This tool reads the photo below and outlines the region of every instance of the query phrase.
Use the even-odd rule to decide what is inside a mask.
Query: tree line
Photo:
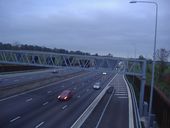
[[[34,45],[21,44],[17,43],[12,44],[8,43],[4,43],[0,42],[0,50],[29,50],[38,51],[49,52],[60,53],[65,54],[69,54],[84,55],[91,55],[90,53],[79,51],[69,51],[64,49],[50,48],[40,46]]]

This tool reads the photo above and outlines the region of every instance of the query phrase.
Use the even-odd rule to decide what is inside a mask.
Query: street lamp
[[[152,1],[130,1],[130,3],[145,3],[154,4],[156,8],[156,12],[155,25],[154,40],[153,59],[152,68],[152,72],[151,87],[150,96],[149,111],[149,126],[150,124],[150,118],[152,110],[152,104],[153,96],[154,82],[154,75],[155,65],[155,61],[156,47],[157,32],[157,24],[158,10],[158,4],[156,2]]]

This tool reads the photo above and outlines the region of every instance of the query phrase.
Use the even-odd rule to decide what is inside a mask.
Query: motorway
[[[78,70],[72,70],[70,69],[66,71],[67,70],[61,69],[55,69],[59,72],[57,73],[52,73],[54,69],[46,69],[44,70],[39,70],[32,72],[24,72],[13,74],[12,73],[10,74],[1,75],[0,73],[0,77],[1,81],[0,87],[5,86],[16,84],[21,84],[19,83],[27,82],[31,81],[44,79],[49,78],[55,76],[61,76],[72,73],[80,71]]]
[[[8,98],[4,100],[0,99],[0,128],[40,128],[38,127],[45,128],[66,128],[71,126],[99,94],[102,90],[113,77],[116,74],[110,74],[104,75],[100,72],[88,72],[83,74],[69,78],[67,78],[59,82],[55,82],[51,85],[21,94],[16,95],[15,97]],[[62,102],[57,100],[57,96],[59,95],[61,91],[67,89],[73,90],[74,94],[73,98],[66,102]],[[95,90],[92,88],[93,84],[98,81],[100,81],[102,86],[100,90]],[[38,78],[39,74],[34,74],[34,78]],[[12,80],[15,79],[11,77]],[[24,75],[20,76],[23,77]]]
[[[132,119],[132,115],[129,115],[129,110],[128,91],[127,87],[125,83],[122,75],[117,75],[114,80],[110,83],[111,88],[110,89],[114,91],[107,93],[107,91],[101,100],[91,114],[84,123],[81,128],[132,128],[134,127],[130,124],[129,123],[129,118]]]

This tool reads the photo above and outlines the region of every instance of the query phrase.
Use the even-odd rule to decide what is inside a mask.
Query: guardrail
[[[125,80],[126,80],[130,89],[131,94],[132,96],[133,110],[134,115],[135,125],[136,127],[134,128],[142,128],[141,123],[140,117],[138,109],[138,107],[135,94],[133,87],[129,82],[126,77],[125,75]]]

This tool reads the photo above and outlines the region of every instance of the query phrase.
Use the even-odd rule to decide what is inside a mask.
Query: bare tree
[[[163,48],[159,49],[157,51],[157,60],[160,61],[167,62],[168,60],[168,56],[169,58],[170,52],[169,51]]]
[[[166,65],[167,60],[168,62],[168,58],[170,54],[170,52],[169,51],[163,48],[159,49],[158,49],[156,53],[156,55],[158,63],[158,79],[161,79],[164,72],[167,66]]]

